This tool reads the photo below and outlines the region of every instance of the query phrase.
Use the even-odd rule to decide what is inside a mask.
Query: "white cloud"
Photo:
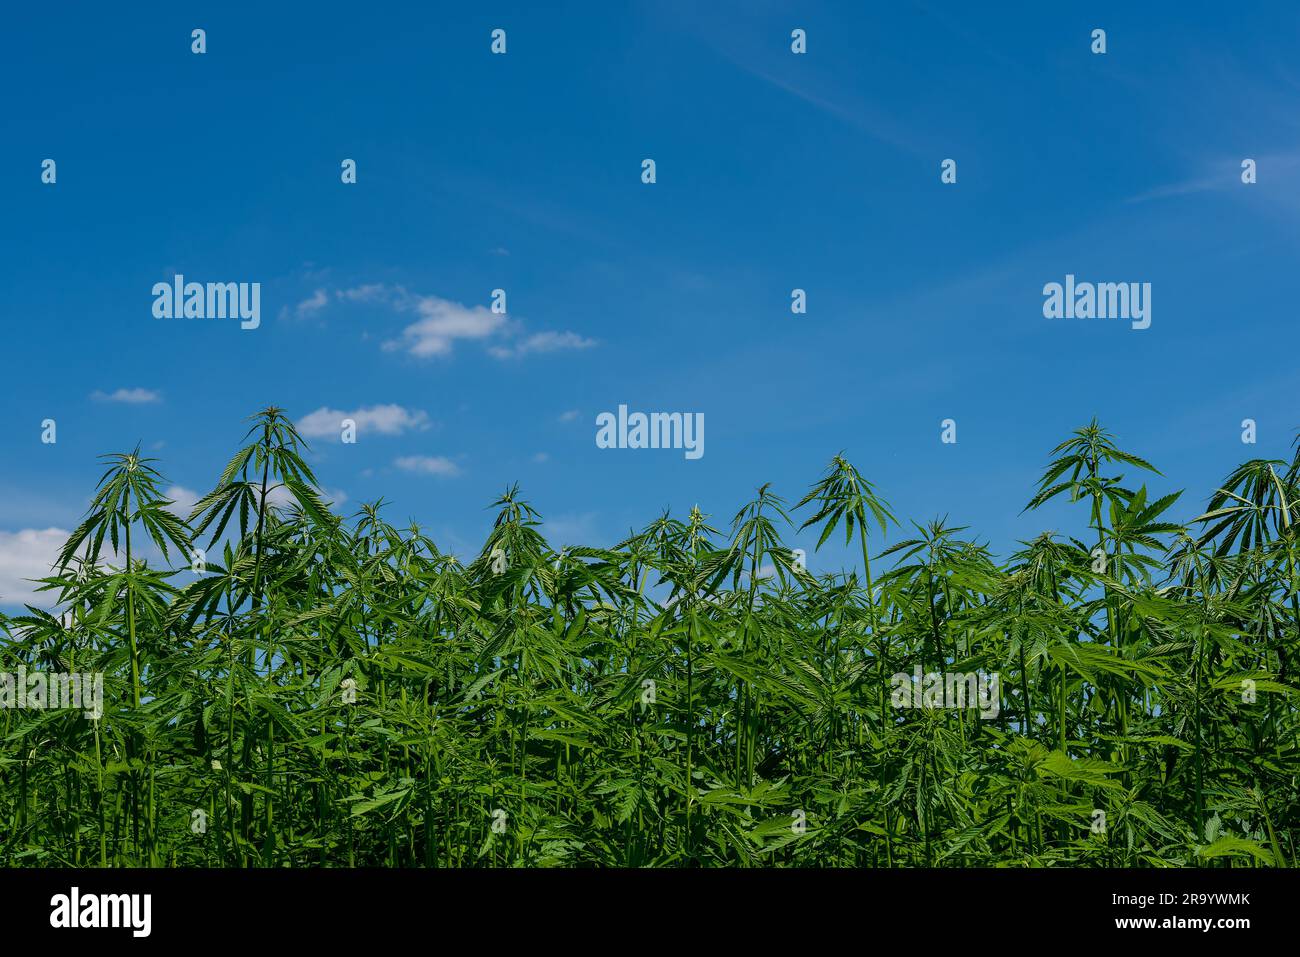
[[[380,404],[346,411],[325,407],[316,410],[303,417],[297,424],[298,430],[304,437],[327,439],[336,441],[341,438],[341,424],[344,419],[351,419],[356,423],[358,439],[373,431],[381,435],[399,435],[408,430],[427,430],[430,426],[429,416],[421,410],[410,410],[396,404]]]
[[[201,496],[195,491],[179,485],[172,485],[163,493],[173,501],[173,505],[169,507],[169,511],[187,520],[194,506]]]
[[[534,463],[543,464],[549,461],[550,457],[547,452],[538,452],[533,455],[532,460]]]
[[[580,411],[575,409],[573,410],[567,410],[559,416],[559,421],[564,423],[576,421],[580,415]]]
[[[266,499],[268,504],[274,507],[287,507],[295,504],[296,500],[290,490],[282,484],[277,484],[268,489]]]
[[[336,297],[345,301],[362,302],[369,302],[384,301],[392,299],[405,299],[408,295],[403,287],[389,287],[382,283],[373,283],[335,292]]]
[[[394,459],[394,465],[401,470],[420,474],[453,477],[460,473],[459,467],[448,458],[440,456],[406,456]]]
[[[52,527],[44,529],[23,529],[16,532],[0,531],[0,606],[31,604],[38,606],[53,604],[57,592],[36,592],[30,579],[50,576],[52,565],[70,534],[67,530]]]
[[[495,313],[483,306],[469,307],[433,296],[423,296],[414,300],[412,305],[399,307],[404,309],[413,308],[422,318],[403,329],[401,338],[383,343],[386,350],[402,350],[421,358],[450,354],[456,340],[479,340],[488,338],[502,331],[507,321],[504,315]]]
[[[142,404],[160,401],[160,395],[155,391],[137,387],[138,388],[120,388],[109,394],[98,389],[91,394],[91,398],[96,401],[116,402],[130,404]]]
[[[481,305],[470,306],[437,296],[413,294],[402,286],[372,283],[334,291],[335,299],[351,303],[381,304],[400,314],[416,314],[419,318],[402,329],[400,336],[385,340],[382,347],[387,351],[402,351],[419,358],[450,355],[459,341],[487,342],[489,354],[498,359],[519,358],[529,354],[591,348],[598,342],[570,331],[542,331],[523,336],[521,323]]]
[[[532,334],[512,345],[491,347],[489,351],[492,356],[499,359],[519,358],[530,353],[545,353],[565,350],[590,348],[596,345],[596,340],[584,337],[572,332],[544,331]]]
[[[318,289],[309,297],[299,302],[293,309],[293,315],[297,318],[304,318],[315,314],[325,307],[330,300],[324,289]]]

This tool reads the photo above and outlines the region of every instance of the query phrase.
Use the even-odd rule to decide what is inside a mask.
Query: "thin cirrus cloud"
[[[527,336],[512,344],[489,347],[489,353],[494,357],[500,359],[520,358],[531,353],[542,353],[569,350],[587,349],[596,345],[596,341],[571,332],[560,332],[544,331]]]
[[[1178,180],[1157,186],[1127,198],[1126,203],[1138,203],[1209,192],[1220,192],[1240,188],[1244,185],[1242,181],[1244,157],[1229,156],[1203,160],[1197,171]],[[1284,152],[1250,157],[1256,161],[1257,175],[1263,178],[1292,174],[1300,164],[1300,148]],[[1270,194],[1267,201],[1271,208],[1275,209],[1282,205],[1278,196]],[[1294,211],[1296,205],[1293,200],[1290,204]]]
[[[547,539],[555,543],[568,545],[599,540],[600,536],[598,513],[588,512],[562,514],[546,519],[543,524],[543,531]]]
[[[596,340],[568,331],[547,330],[525,334],[522,323],[482,305],[467,305],[437,296],[416,294],[399,285],[372,283],[334,291],[332,298],[321,288],[292,308],[292,314],[298,317],[312,316],[324,310],[330,302],[379,305],[400,316],[413,318],[398,334],[383,341],[382,348],[390,352],[403,352],[417,358],[445,357],[451,355],[460,343],[477,342],[486,344],[489,355],[500,360],[521,358],[527,355],[586,349],[597,344]]]
[[[296,318],[304,318],[312,316],[324,308],[329,302],[329,298],[324,289],[318,289],[309,297],[301,301],[293,308],[292,313]]]
[[[453,477],[460,474],[460,469],[454,462],[444,456],[424,456],[417,455],[400,457],[394,460],[394,465],[400,470],[416,474],[443,477]]]
[[[92,400],[100,402],[108,402],[128,404],[146,404],[159,402],[161,398],[159,393],[152,390],[137,387],[135,388],[120,388],[112,392],[97,390],[90,395]]]
[[[344,420],[350,419],[355,423],[358,439],[372,433],[388,436],[400,435],[408,431],[429,429],[432,425],[429,416],[423,410],[412,410],[392,403],[360,407],[352,411],[347,411],[326,407],[319,408],[300,419],[297,424],[298,431],[306,438],[316,438],[336,441],[340,439]]]

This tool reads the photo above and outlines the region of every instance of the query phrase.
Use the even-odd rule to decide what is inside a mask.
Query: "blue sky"
[[[298,420],[366,409],[356,445],[314,437],[312,464],[345,511],[384,495],[392,522],[419,521],[444,548],[468,555],[483,540],[494,497],[515,480],[547,519],[553,541],[606,544],[661,513],[698,504],[722,527],[763,481],[794,501],[842,449],[905,518],[949,517],[1000,552],[1048,527],[1076,531],[1085,516],[1064,506],[1021,515],[1052,446],[1094,416],[1165,473],[1153,489],[1187,488],[1180,516],[1189,518],[1230,467],[1250,456],[1288,457],[1297,413],[1293,309],[1300,216],[1300,19],[1293,4],[1017,4],[657,3],[359,5],[323,3],[293,14],[270,4],[148,4],[60,13],[18,6],[0,40],[0,76],[9,90],[1,164],[6,409],[0,447],[0,605],[20,595],[18,580],[81,515],[101,470],[95,456],[143,444],[181,491],[207,492],[257,409],[276,403]],[[154,319],[150,289],[179,272],[191,280],[261,282],[262,325]],[[1043,286],[1070,273],[1089,281],[1152,283],[1152,325],[1043,318]],[[634,410],[703,412],[707,452],[597,449],[595,416],[624,403]],[[832,548],[809,560],[814,572],[840,567],[848,554]],[[485,310],[496,287],[509,296],[505,321]],[[807,290],[808,314],[790,314],[793,288]],[[1258,445],[1240,442],[1245,417],[1258,420]],[[44,418],[58,421],[58,444],[40,444]],[[492,29],[507,30],[507,54],[489,52]],[[791,29],[807,30],[807,54],[790,52]],[[1258,161],[1258,183],[1241,184],[1242,159]],[[958,161],[958,183],[939,182],[943,159]],[[342,159],[357,160],[357,184],[340,183]],[[957,444],[940,443],[942,419],[957,420]],[[1107,30],[1107,54],[1090,52],[1092,29]],[[207,53],[190,53],[193,28],[207,30]],[[57,184],[40,182],[44,158],[57,160]],[[641,183],[642,159],[657,161],[657,183]]]

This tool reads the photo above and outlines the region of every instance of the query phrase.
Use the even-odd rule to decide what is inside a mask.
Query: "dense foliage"
[[[550,548],[540,532],[540,516],[511,488],[478,558],[463,565],[418,531],[387,525],[378,502],[344,522],[323,503],[298,435],[279,409],[257,415],[248,440],[188,518],[175,515],[151,459],[114,454],[84,523],[74,531],[46,584],[53,609],[1,619],[4,670],[103,671],[106,708],[98,721],[71,710],[0,710],[0,860],[12,865],[771,866],[1293,866],[1296,860],[1300,718],[1289,686],[1300,654],[1296,514],[1300,501],[1300,459],[1242,464],[1187,527],[1168,517],[1179,495],[1154,498],[1122,477],[1155,470],[1092,423],[1056,449],[1029,508],[1060,496],[1079,504],[1082,540],[1045,533],[1002,562],[943,521],[902,533],[874,488],[842,457],[795,506],[762,487],[721,532],[702,513],[660,518],[613,548]],[[1000,711],[896,708],[890,676],[916,668],[1001,675]],[[814,577],[780,537],[796,526],[851,543],[861,568]],[[190,568],[194,546],[206,548],[206,568]],[[141,549],[166,556],[151,568]]]

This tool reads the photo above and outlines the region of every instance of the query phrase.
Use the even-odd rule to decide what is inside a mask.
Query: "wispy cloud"
[[[334,295],[339,299],[354,302],[371,302],[390,301],[406,297],[407,293],[402,287],[391,287],[382,283],[364,284],[350,289],[336,290]]]
[[[378,404],[347,411],[326,407],[319,408],[300,419],[297,424],[298,430],[304,437],[337,441],[341,438],[342,424],[345,419],[351,419],[356,425],[358,438],[372,432],[382,435],[395,436],[411,430],[426,430],[432,426],[428,414],[421,410],[408,409],[396,404]]]
[[[578,513],[565,513],[544,519],[542,532],[552,545],[593,545],[599,538],[598,513],[589,511]]]
[[[1244,187],[1241,178],[1243,157],[1204,159],[1196,171],[1180,179],[1142,192],[1126,199],[1129,204],[1215,191],[1223,191]],[[1280,178],[1283,173],[1288,179],[1300,166],[1300,150],[1254,157],[1259,184],[1262,188],[1272,180]]]
[[[511,344],[489,347],[489,353],[494,357],[500,359],[520,358],[531,353],[543,353],[567,350],[579,350],[593,347],[598,344],[596,340],[584,337],[572,332],[562,332],[544,331],[527,336]]]
[[[917,156],[924,156],[932,154],[917,143],[915,134],[905,130],[879,107],[860,100],[856,101],[846,93],[829,90],[823,92],[813,89],[809,83],[779,76],[753,62],[723,51],[724,55],[736,65],[750,74],[881,141],[901,151]]]
[[[445,477],[453,477],[460,474],[460,467],[448,458],[441,456],[421,456],[417,455],[400,457],[394,460],[394,465],[400,470],[417,474]]]
[[[339,508],[347,502],[349,497],[342,489],[334,488],[320,489],[321,496],[325,502],[330,504],[335,509]]]
[[[299,302],[290,310],[285,311],[294,318],[306,318],[316,314],[326,306],[330,300],[324,289],[316,289],[311,296]]]
[[[737,17],[726,9],[706,4],[679,2],[656,7],[655,12],[709,47],[737,68],[888,145],[917,157],[933,156],[936,147],[915,123],[901,117],[889,98],[876,94],[870,99],[857,94],[849,79],[856,64],[843,62],[820,66],[813,57],[787,56],[775,61],[768,52],[769,36],[789,36],[789,25],[779,7],[746,12],[746,17]]]
[[[320,290],[310,299],[300,303],[298,309],[309,306],[312,311],[322,309],[330,302],[384,306],[397,315],[416,317],[396,335],[383,341],[382,348],[390,352],[402,352],[418,358],[448,357],[460,343],[480,342],[485,344],[490,355],[498,359],[517,359],[528,355],[589,348],[597,344],[595,340],[571,331],[544,330],[527,334],[523,322],[482,305],[468,305],[435,295],[413,293],[402,286],[383,283],[370,283],[333,291],[332,297]]]
[[[146,404],[162,401],[159,393],[155,391],[136,387],[138,388],[120,388],[110,393],[98,389],[89,396],[94,401],[130,404]]]

